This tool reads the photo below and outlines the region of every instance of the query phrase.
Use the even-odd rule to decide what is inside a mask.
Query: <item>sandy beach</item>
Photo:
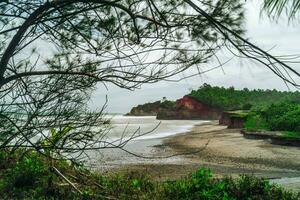
[[[265,140],[254,140],[244,138],[239,129],[228,129],[224,126],[220,126],[216,120],[205,124],[197,125],[190,132],[169,137],[162,140],[162,144],[154,146],[155,151],[157,156],[162,155],[184,154],[173,158],[181,158],[180,162],[166,163],[162,162],[158,163],[143,163],[126,165],[122,165],[118,170],[125,171],[143,171],[158,179],[175,179],[184,176],[196,170],[200,167],[207,167],[212,170],[216,177],[225,176],[236,176],[242,174],[250,174],[271,179],[276,179],[294,177],[300,177],[300,147],[294,147],[274,145]],[[285,181],[289,188],[300,189],[300,179],[294,178],[292,183]],[[185,154],[189,152],[197,152],[190,154]]]

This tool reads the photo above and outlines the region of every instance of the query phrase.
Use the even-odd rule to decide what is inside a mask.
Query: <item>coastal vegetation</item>
[[[130,139],[124,141],[122,137],[116,145],[106,138],[110,129],[109,123],[104,123],[106,103],[95,112],[91,112],[88,106],[91,95],[99,84],[107,89],[112,85],[129,90],[139,89],[143,84],[157,82],[163,80],[172,81],[175,76],[193,67],[198,67],[209,62],[223,48],[229,48],[233,55],[242,55],[259,62],[287,83],[296,87],[300,87],[293,77],[300,76],[296,70],[289,66],[289,58],[275,57],[243,38],[245,31],[243,27],[244,15],[243,1],[235,0],[200,1],[196,4],[188,0],[181,1],[123,0],[112,1],[102,0],[86,1],[82,0],[52,1],[47,0],[31,1],[10,0],[0,2],[0,148],[0,198],[9,199],[198,199],[298,199],[297,195],[270,184],[265,180],[243,176],[236,180],[231,178],[217,179],[213,178],[209,170],[201,169],[186,178],[174,181],[156,182],[143,174],[116,175],[106,176],[93,173],[82,166],[79,159],[89,158],[87,151],[99,151],[104,148],[118,148],[123,150]],[[250,91],[236,92],[233,88],[219,89],[206,85],[196,91],[192,91],[190,95],[213,106],[228,110],[256,108],[255,102],[276,103],[263,99],[268,94],[260,91]],[[287,120],[299,113],[288,110],[285,118],[265,119],[261,112],[257,114],[268,126],[275,129],[283,127],[287,135],[294,135],[298,128],[293,122],[275,127],[273,123]],[[287,100],[299,100],[296,92],[296,97],[287,95],[283,92],[271,91],[269,97],[276,99],[286,96]],[[171,101],[159,103],[159,108],[172,109],[176,104]]]
[[[259,128],[273,131],[277,130],[286,131],[299,131],[300,113],[299,109],[300,99],[300,92],[298,91],[293,92],[289,91],[265,90],[259,89],[249,90],[247,87],[242,90],[238,90],[233,87],[226,88],[224,87],[212,86],[208,84],[204,84],[197,89],[184,96],[192,98],[205,106],[222,110],[234,117],[247,119],[246,127],[250,129]],[[170,100],[162,101],[157,101],[153,103],[148,103],[134,107],[129,114],[134,115],[137,113],[156,115],[159,111],[170,112],[176,110],[187,109],[180,102],[184,97],[175,101]],[[195,110],[190,110],[190,112],[195,112]],[[187,102],[190,104],[193,102]]]
[[[159,111],[159,110],[163,109],[167,109],[172,110],[175,108],[176,104],[176,102],[174,101],[168,100],[164,100],[162,101],[158,101],[146,103],[141,105],[137,105],[136,107],[133,107],[129,113],[126,114],[129,115],[140,116],[147,115],[151,115],[156,116]]]
[[[229,177],[223,178],[214,178],[212,173],[209,169],[202,168],[191,174],[178,180],[156,181],[147,174],[139,173],[120,173],[108,175],[104,175],[89,171],[79,165],[74,165],[64,160],[60,160],[52,161],[53,166],[61,171],[69,181],[68,182],[60,176],[49,171],[48,160],[35,152],[27,152],[17,151],[13,154],[9,154],[8,150],[0,150],[0,191],[2,199],[170,199],[174,200],[185,199],[229,200],[238,199],[266,199],[279,200],[283,199],[290,200],[295,200],[299,198],[299,194],[288,191],[261,178],[257,178],[250,176],[242,176],[234,179]]]
[[[196,99],[209,105],[214,106],[220,108],[224,110],[243,110],[258,109],[267,106],[271,104],[282,102],[300,102],[300,91],[293,92],[281,91],[274,90],[276,89],[270,90],[265,90],[259,89],[249,90],[247,87],[242,90],[237,90],[233,87],[226,88],[224,87],[212,86],[208,84],[204,84],[195,90],[192,90],[188,95]]]
[[[252,130],[261,130],[280,131],[284,134],[282,135],[286,137],[300,138],[300,101],[296,102],[284,102],[272,104],[261,109],[253,110],[249,115],[247,120],[245,124],[245,128]]]
[[[9,147],[36,151],[42,154],[45,147],[43,141],[51,139],[50,129],[55,128],[58,132],[66,127],[72,127],[55,145],[49,144],[55,153],[48,155],[54,159],[58,156],[74,161],[79,160],[78,155],[87,155],[85,150],[99,150],[103,148],[122,148],[127,142],[111,145],[105,140],[110,128],[103,121],[107,100],[96,112],[92,112],[88,104],[92,94],[100,84],[107,89],[112,85],[123,89],[132,90],[140,88],[144,84],[151,84],[162,80],[175,81],[178,74],[197,66],[196,74],[201,73],[200,66],[205,65],[214,58],[220,50],[229,48],[233,55],[243,55],[248,59],[257,61],[287,83],[296,87],[300,86],[292,76],[300,76],[298,72],[289,64],[290,59],[274,56],[249,41],[244,35],[244,1],[234,0],[200,1],[196,4],[191,0],[175,1],[154,1],[150,0],[86,1],[81,0],[61,1],[40,0],[31,2],[15,0],[0,1],[0,87],[1,91],[0,106],[1,137],[0,142],[2,148]]]
[[[144,84],[151,84],[159,81],[175,79],[175,76],[197,65],[207,63],[220,49],[220,44],[226,48],[225,43],[237,43],[239,39],[233,36],[231,40],[212,23],[206,15],[213,16],[215,20],[220,21],[225,28],[230,27],[230,31],[240,34],[244,33],[243,23],[244,13],[243,3],[237,0],[202,1],[201,6],[204,13],[199,13],[192,3],[188,1],[119,0],[115,1],[102,0],[86,1],[82,0],[52,1],[47,0],[31,1],[9,0],[11,1],[0,1],[0,130],[0,147],[5,148],[33,150],[45,155],[45,149],[51,148],[53,153],[47,155],[53,159],[61,157],[74,162],[87,155],[88,150],[99,151],[104,148],[118,148],[122,149],[127,142],[120,140],[119,144],[113,144],[106,139],[111,128],[108,123],[104,123],[108,99],[104,98],[104,103],[94,107],[96,112],[92,111],[89,104],[92,93],[97,89],[108,89],[114,85],[122,89],[133,90],[140,88]],[[70,127],[69,131],[62,135],[58,141],[52,144],[51,128],[60,132],[66,127]],[[272,61],[274,57],[267,55]],[[46,146],[44,141],[48,141]]]
[[[202,102],[204,102],[212,106],[215,106],[227,111],[232,110],[231,117],[246,118],[244,125],[247,130],[256,130],[279,131],[283,134],[283,137],[291,137],[296,138],[300,137],[300,92],[298,91],[293,92],[289,91],[265,90],[258,89],[250,90],[247,87],[242,90],[236,90],[232,87],[228,88],[213,86],[205,84],[197,90],[192,90],[189,95]]]

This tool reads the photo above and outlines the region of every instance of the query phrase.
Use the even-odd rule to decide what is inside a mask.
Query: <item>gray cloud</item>
[[[277,77],[269,70],[265,67],[259,65],[255,62],[243,59],[243,60],[235,58],[224,66],[223,70],[218,69],[199,76],[177,82],[161,82],[149,85],[145,85],[140,89],[132,92],[109,85],[108,92],[101,84],[94,93],[90,104],[91,108],[101,107],[107,94],[109,100],[107,110],[109,112],[125,113],[129,111],[132,106],[161,99],[164,96],[170,99],[175,99],[179,98],[188,92],[190,88],[197,88],[205,82],[214,85],[229,87],[233,86],[240,89],[246,87],[253,89],[255,88],[287,90],[288,89],[282,80]],[[259,1],[247,1],[246,8],[246,22],[245,27],[247,31],[246,36],[254,43],[267,50],[272,48],[271,53],[275,55],[300,54],[300,40],[299,38],[300,30],[299,21],[288,24],[288,20],[284,18],[277,22],[271,21],[265,16],[260,16],[260,6],[257,6]],[[232,57],[225,53],[220,55],[220,59],[224,61]],[[208,66],[204,66],[203,70],[218,64],[213,60]],[[185,72],[185,75],[191,74],[195,68],[188,72]],[[298,71],[300,71],[299,66],[295,66]]]

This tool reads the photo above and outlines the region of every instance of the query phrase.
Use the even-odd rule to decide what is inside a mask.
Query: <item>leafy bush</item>
[[[6,172],[3,178],[5,180],[5,184],[2,185],[3,189],[5,189],[9,190],[13,188],[33,187],[39,179],[40,177],[45,175],[45,173],[47,170],[45,163],[34,154],[29,155],[31,156],[26,156],[15,162],[9,166],[6,170]],[[9,159],[4,159],[7,160]]]
[[[283,131],[283,136],[287,138],[299,138],[300,140],[300,131],[296,132],[290,131]]]
[[[266,180],[262,178],[257,178],[253,176],[246,176],[244,175],[237,179],[227,178],[223,179],[223,181],[226,186],[226,190],[229,196],[234,198],[235,199],[244,200],[242,199],[249,200],[247,199],[256,200],[270,200],[295,199],[295,200],[299,198],[299,193],[298,195],[294,194],[291,192],[286,191],[279,187],[280,186],[270,184],[269,181]]]
[[[300,132],[300,105],[299,103],[291,102],[283,102],[285,103],[271,104],[271,105],[264,108],[256,111],[249,117],[248,118],[245,124],[246,129],[247,128],[268,129],[274,131],[287,131]]]
[[[44,165],[40,160],[35,157],[31,157],[27,158],[25,157],[24,159],[18,162],[17,163],[15,167],[11,170],[12,176],[12,180],[13,186],[18,187],[33,186],[40,176],[42,176],[45,171],[46,171],[46,167]]]
[[[175,108],[176,104],[176,102],[175,101],[171,101],[167,100],[162,102],[161,101],[160,108],[171,109]]]
[[[249,103],[245,103],[242,107],[243,110],[250,110],[253,106],[253,105]]]
[[[259,115],[255,113],[251,113],[253,114],[248,115],[247,119],[244,125],[244,127],[250,130],[255,129],[261,129],[265,130],[269,129],[269,126],[265,119],[264,119]]]
[[[266,110],[268,117],[268,121],[270,125],[270,129],[273,130],[297,131],[300,131],[300,104],[288,104],[284,103],[286,104],[271,105],[267,111]],[[278,110],[282,111],[277,114],[273,113],[277,111]]]
[[[164,191],[166,199],[208,199],[206,200],[213,199],[230,199],[226,191],[225,183],[221,181],[217,181],[216,179],[212,179],[212,175],[211,171],[204,168],[201,168],[186,179],[170,182],[164,184]]]
[[[151,180],[151,177],[141,173],[115,174],[116,175],[105,176],[87,171],[83,169],[77,169],[60,160],[56,162],[60,169],[64,169],[65,173],[68,177],[77,177],[73,180],[83,193],[82,195],[75,191],[69,185],[63,186],[56,184],[53,185],[53,193],[48,193],[47,184],[47,179],[49,172],[45,163],[47,161],[38,155],[31,154],[20,160],[6,170],[0,170],[0,188],[1,198],[8,199],[104,199],[112,197],[116,199],[170,199],[174,200],[199,199],[215,200],[244,199],[261,199],[280,200],[278,199],[295,200],[299,197],[294,193],[286,191],[275,185],[271,185],[267,180],[246,176],[242,176],[238,179],[228,178],[218,179],[214,178],[210,170],[203,168],[188,176],[179,180],[159,182]],[[60,178],[56,178],[55,182],[61,182]]]
[[[212,178],[212,173],[208,169],[201,168],[190,176],[185,179],[181,180],[173,181],[164,183],[164,190],[160,193],[164,195],[159,198],[164,199],[202,199],[211,200],[219,199],[226,200],[233,199],[246,200],[250,199],[255,200],[255,199],[259,200],[266,199],[272,200],[291,199],[298,199],[299,196],[290,192],[285,191],[281,188],[275,185],[271,185],[267,180],[262,179],[251,176],[242,176],[237,179],[229,178],[229,177],[222,179],[216,179]]]

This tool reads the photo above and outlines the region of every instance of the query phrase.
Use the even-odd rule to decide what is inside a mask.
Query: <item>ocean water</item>
[[[163,140],[168,137],[178,134],[182,134],[191,130],[195,126],[207,122],[202,120],[157,120],[155,116],[130,116],[114,115],[112,116],[108,116],[111,120],[112,129],[110,131],[107,135],[107,139],[116,143],[121,142],[130,139],[130,140],[123,149],[114,149],[109,148],[99,151],[91,152],[89,156],[92,158],[88,161],[92,168],[100,170],[116,166],[140,164],[167,163],[172,164],[185,162],[183,158],[178,156],[170,157],[174,152],[168,147],[163,145]],[[165,156],[167,158],[161,158]]]
[[[206,122],[202,120],[157,120],[155,116],[133,116],[113,115],[108,116],[111,120],[112,129],[108,135],[109,138],[116,139],[122,137],[128,138],[134,136],[135,136],[133,140],[142,140],[151,139],[164,138],[169,136],[187,132],[193,128],[196,124],[200,124]]]

